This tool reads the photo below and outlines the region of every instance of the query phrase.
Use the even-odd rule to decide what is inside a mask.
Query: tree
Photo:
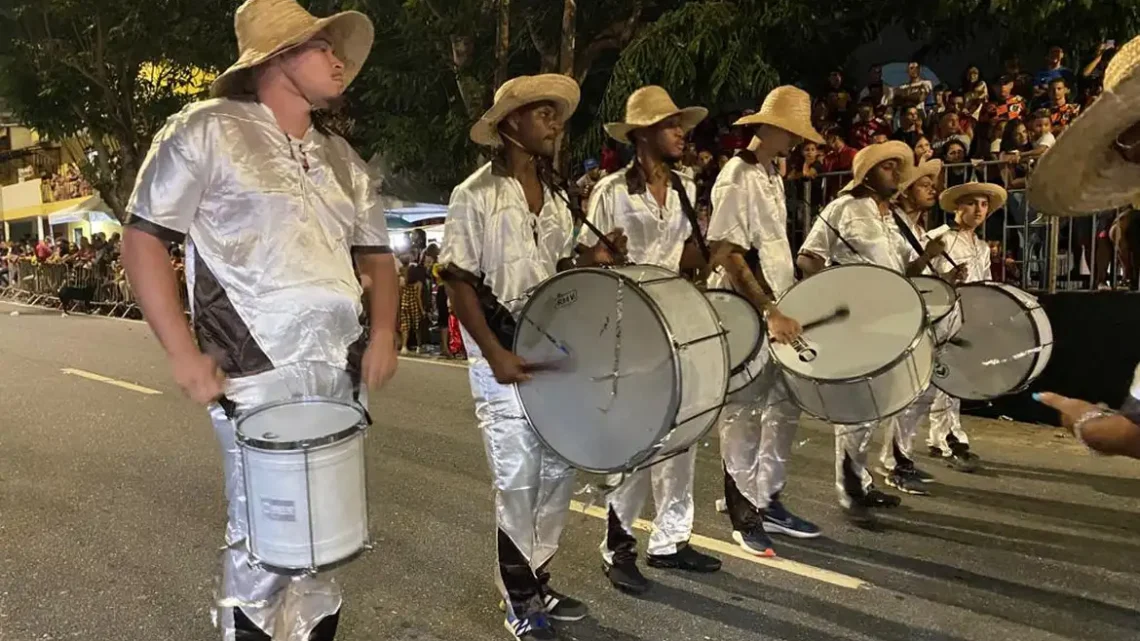
[[[202,70],[224,68],[233,58],[233,3],[228,0],[99,0],[8,0],[0,14],[0,32],[6,34],[0,44],[0,94],[23,123],[56,140],[78,136],[94,151],[94,162],[80,162],[84,175],[120,220],[126,220],[125,207],[137,173],[154,135],[168,116],[196,97],[202,86]]]

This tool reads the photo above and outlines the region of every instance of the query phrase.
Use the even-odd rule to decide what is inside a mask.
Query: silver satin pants
[[[218,606],[220,627],[225,641],[235,641],[233,607],[239,606],[252,622],[272,637],[273,641],[306,641],[317,623],[340,610],[342,602],[340,586],[329,575],[295,578],[275,574],[253,566],[247,545],[247,505],[241,455],[236,439],[236,426],[218,404],[209,406],[209,412],[223,455],[228,516],[222,572],[222,594]],[[353,398],[353,386],[347,372],[320,363],[301,363],[253,376],[230,380],[227,384],[226,396],[235,403],[239,414],[267,403],[299,396],[319,396],[348,400]],[[367,407],[367,400],[363,391],[360,395],[361,404]]]
[[[481,430],[495,490],[496,522],[499,530],[508,536],[536,574],[554,555],[557,550],[574,488],[575,470],[539,441],[525,416],[513,388],[498,383],[487,361],[479,355],[470,359],[469,378],[475,405],[476,419]],[[496,572],[496,582],[509,608],[511,603],[501,572]]]
[[[834,425],[836,439],[836,486],[841,506],[845,508],[850,507],[852,498],[866,493],[872,486],[873,480],[867,468],[867,460],[871,442],[875,431],[881,422],[874,421],[866,423],[851,425]]]
[[[693,488],[696,456],[696,446],[687,451],[647,469],[639,470],[620,480],[620,475],[611,476],[611,483],[621,484],[607,496],[608,506],[618,517],[625,532],[633,537],[633,524],[639,517],[652,490],[656,512],[647,550],[648,554],[658,556],[676,554],[679,545],[687,542],[691,536],[694,518]],[[604,559],[609,563],[614,562],[607,537],[602,540],[601,549]]]
[[[913,465],[913,443],[921,423],[930,413],[938,389],[931,384],[914,402],[899,414],[883,421],[885,426],[885,431],[880,459],[885,470],[892,471],[900,464],[895,453],[906,459],[901,462],[903,466]]]
[[[772,497],[780,493],[786,484],[786,466],[790,457],[801,412],[791,399],[780,373],[779,365],[771,361],[753,383],[733,396],[718,422],[722,458],[726,469],[742,495],[758,510],[766,510]]]
[[[930,410],[930,427],[927,445],[939,449],[943,456],[949,457],[952,453],[947,441],[948,436],[952,434],[958,442],[965,444],[969,443],[968,437],[962,426],[960,418],[960,400],[950,396],[940,390],[937,390]]]

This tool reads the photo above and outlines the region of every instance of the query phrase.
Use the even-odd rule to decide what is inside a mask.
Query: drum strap
[[[919,242],[910,227],[898,212],[898,211],[892,208],[892,215],[903,236],[911,247],[920,255],[926,250]]]
[[[859,251],[845,239],[839,230],[828,220],[826,216],[822,214],[817,218],[826,225],[847,248],[854,254],[863,258]]]
[[[678,193],[683,211],[690,223],[692,231],[692,236],[696,243],[706,263],[711,264],[711,255],[704,236],[700,228],[698,218],[682,181],[678,173],[674,171],[670,170],[670,176],[673,189]]]

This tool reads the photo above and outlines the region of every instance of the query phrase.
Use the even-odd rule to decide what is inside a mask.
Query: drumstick
[[[564,358],[555,360],[536,363],[527,363],[523,365],[523,370],[529,373],[536,373],[560,371],[567,369],[567,363],[569,359]]]
[[[828,315],[802,325],[802,331],[805,332],[812,329],[848,318],[850,315],[850,309],[845,305],[841,305],[835,309],[832,313]]]

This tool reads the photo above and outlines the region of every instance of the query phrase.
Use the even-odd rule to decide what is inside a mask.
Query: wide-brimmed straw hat
[[[1007,191],[1000,186],[990,183],[970,182],[945,189],[939,199],[939,205],[944,212],[956,212],[958,201],[966,197],[979,195],[986,196],[989,202],[989,212],[993,212],[1002,207],[1007,199]]]
[[[690,131],[708,115],[708,110],[702,107],[679,108],[664,88],[652,85],[639,88],[627,98],[624,121],[604,124],[605,131],[614,139],[626,143],[630,142],[629,134],[632,130],[653,126],[673,116],[680,116],[682,129],[686,132]]]
[[[1140,38],[1135,38],[1120,48],[1106,68],[1102,94],[1074,120],[1038,162],[1029,179],[1028,194],[1029,204],[1045,215],[1071,216],[1095,213],[1129,204],[1140,190],[1140,164],[1126,162],[1114,147],[1114,143],[1120,135],[1140,120]]]
[[[885,143],[873,144],[860,150],[853,159],[853,179],[840,190],[840,194],[848,192],[863,183],[868,173],[877,165],[888,160],[895,159],[903,163],[904,170],[914,166],[914,154],[910,147],[901,141],[889,141]],[[908,175],[904,173],[904,178]]]
[[[238,60],[214,80],[210,89],[214,96],[226,95],[241,71],[253,68],[266,62],[272,58],[307,42],[322,32],[328,37],[334,52],[344,65],[344,83],[346,88],[357,75],[371,50],[374,37],[374,26],[368,17],[356,11],[346,11],[324,18],[317,18],[309,13],[294,0],[248,0],[236,10],[235,25],[239,54]]]
[[[774,89],[766,96],[759,112],[746,115],[734,122],[734,126],[747,126],[768,125],[777,127],[818,145],[824,142],[823,136],[811,125],[811,99],[808,93],[793,86],[781,86]]]
[[[499,124],[506,116],[525,106],[541,102],[549,102],[553,104],[560,122],[564,122],[572,116],[578,105],[580,98],[580,88],[575,80],[567,76],[559,74],[543,74],[534,76],[520,76],[507,81],[496,92],[493,104],[470,129],[470,139],[480,145],[492,147],[502,146],[503,141],[498,129]]]
[[[941,160],[933,159],[922,163],[914,167],[908,167],[903,174],[903,179],[899,186],[899,192],[903,193],[922,177],[929,177],[936,180],[943,168],[943,164]]]

